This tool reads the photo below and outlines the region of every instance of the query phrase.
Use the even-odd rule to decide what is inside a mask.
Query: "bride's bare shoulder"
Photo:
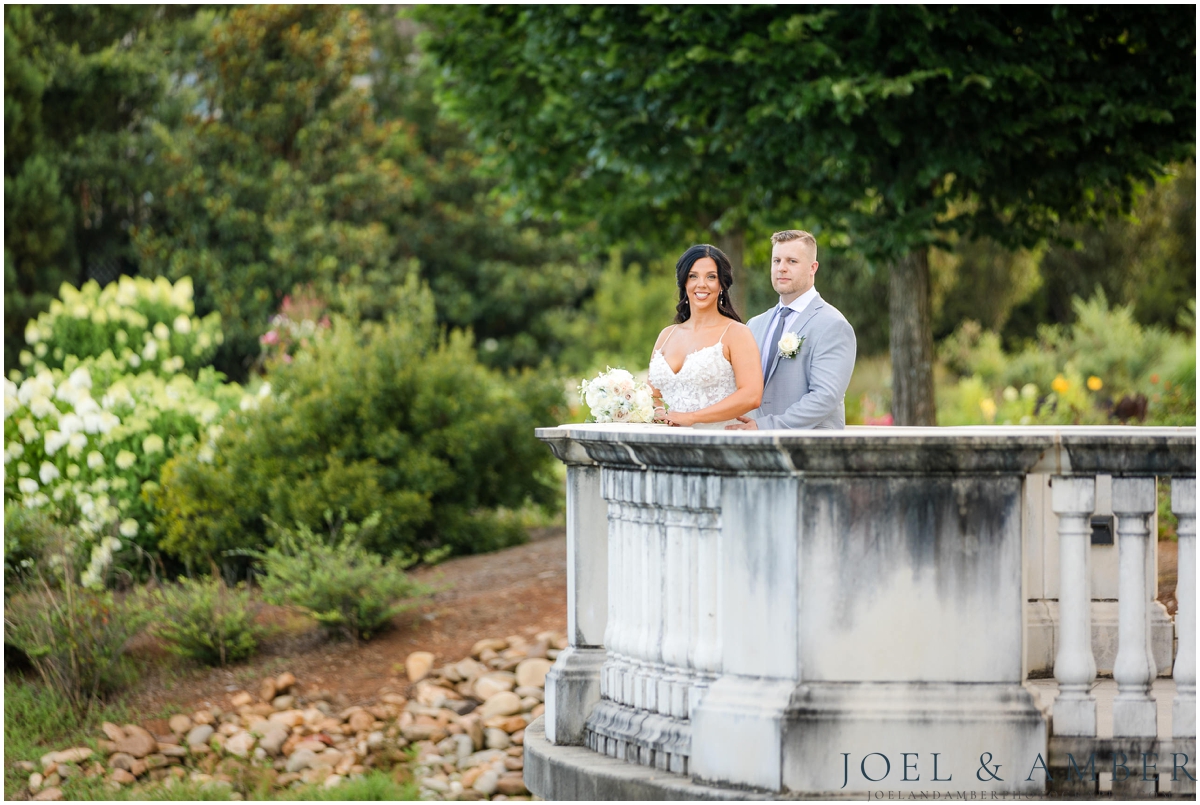
[[[655,350],[659,349],[668,337],[673,329],[679,325],[671,324],[661,330],[659,335],[656,340],[654,347]]]

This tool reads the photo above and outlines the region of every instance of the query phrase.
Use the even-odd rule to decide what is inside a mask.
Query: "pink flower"
[[[885,426],[892,426],[894,422],[891,412],[879,417],[864,417],[864,425]]]
[[[288,354],[284,354],[283,357],[283,361],[286,363],[290,363],[294,360],[293,359],[292,355]]]
[[[280,340],[276,330],[271,330],[260,337],[260,343],[267,345],[276,344]]]

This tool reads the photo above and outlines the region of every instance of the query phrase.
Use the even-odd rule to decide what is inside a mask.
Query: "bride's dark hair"
[[[679,292],[679,298],[675,320],[676,324],[683,323],[690,318],[691,313],[686,290],[687,277],[695,262],[706,257],[713,259],[716,264],[721,291],[718,298],[718,312],[738,322],[742,321],[732,306],[729,295],[729,289],[733,283],[732,267],[728,257],[717,247],[706,244],[699,244],[691,247],[680,257],[676,265],[676,275]]]

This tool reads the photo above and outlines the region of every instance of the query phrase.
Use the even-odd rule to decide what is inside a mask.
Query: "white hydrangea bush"
[[[106,351],[112,352],[126,370],[132,372],[150,371],[166,373],[185,371],[195,376],[200,368],[209,365],[217,348],[223,341],[219,313],[214,312],[203,318],[194,316],[192,279],[184,277],[173,284],[163,277],[153,279],[124,276],[102,288],[93,279],[78,289],[65,282],[60,288],[60,298],[51,302],[49,310],[27,323],[25,337],[28,348],[18,356],[26,374],[37,374],[43,369],[65,367],[69,358],[99,357]]]
[[[188,360],[176,360],[184,348],[194,356],[210,355],[221,334],[212,330],[212,318],[191,319],[191,283],[124,279],[103,289],[63,290],[63,297],[26,332],[40,359],[30,359],[31,372],[4,380],[4,503],[46,511],[77,536],[76,554],[91,555],[80,581],[89,586],[101,586],[116,553],[133,544],[152,551],[156,541],[153,495],[162,466],[177,452],[198,444],[203,455],[221,435],[223,417],[249,400],[259,401],[209,367],[189,372]],[[105,311],[85,347],[92,355],[60,354],[59,338],[78,338],[83,329],[63,324],[63,316],[96,324],[95,310]],[[129,310],[145,319],[145,329],[104,330],[115,316],[128,327],[133,322]],[[128,347],[131,331],[136,341],[144,331],[154,347],[136,354]],[[151,321],[145,310],[160,316],[176,314],[170,331],[164,334],[161,321]],[[115,343],[96,341],[106,332]],[[60,365],[48,367],[44,357]]]

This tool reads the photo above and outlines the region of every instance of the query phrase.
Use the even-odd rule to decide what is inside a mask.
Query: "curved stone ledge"
[[[548,443],[555,455],[568,464],[591,462],[612,468],[681,470],[692,473],[757,474],[887,475],[891,474],[956,475],[961,473],[1022,475],[1032,472],[1131,475],[1171,475],[1195,472],[1195,428],[1114,426],[1096,427],[1019,426],[922,428],[918,427],[850,427],[843,430],[803,431],[731,431],[683,429],[657,425],[579,425],[536,429],[537,437]]]
[[[539,717],[526,728],[524,740],[524,781],[531,792],[546,800],[664,800],[673,801],[770,800],[781,798],[777,793],[720,788],[696,784],[684,776],[611,758],[583,747],[551,745],[545,737],[543,717]]]

